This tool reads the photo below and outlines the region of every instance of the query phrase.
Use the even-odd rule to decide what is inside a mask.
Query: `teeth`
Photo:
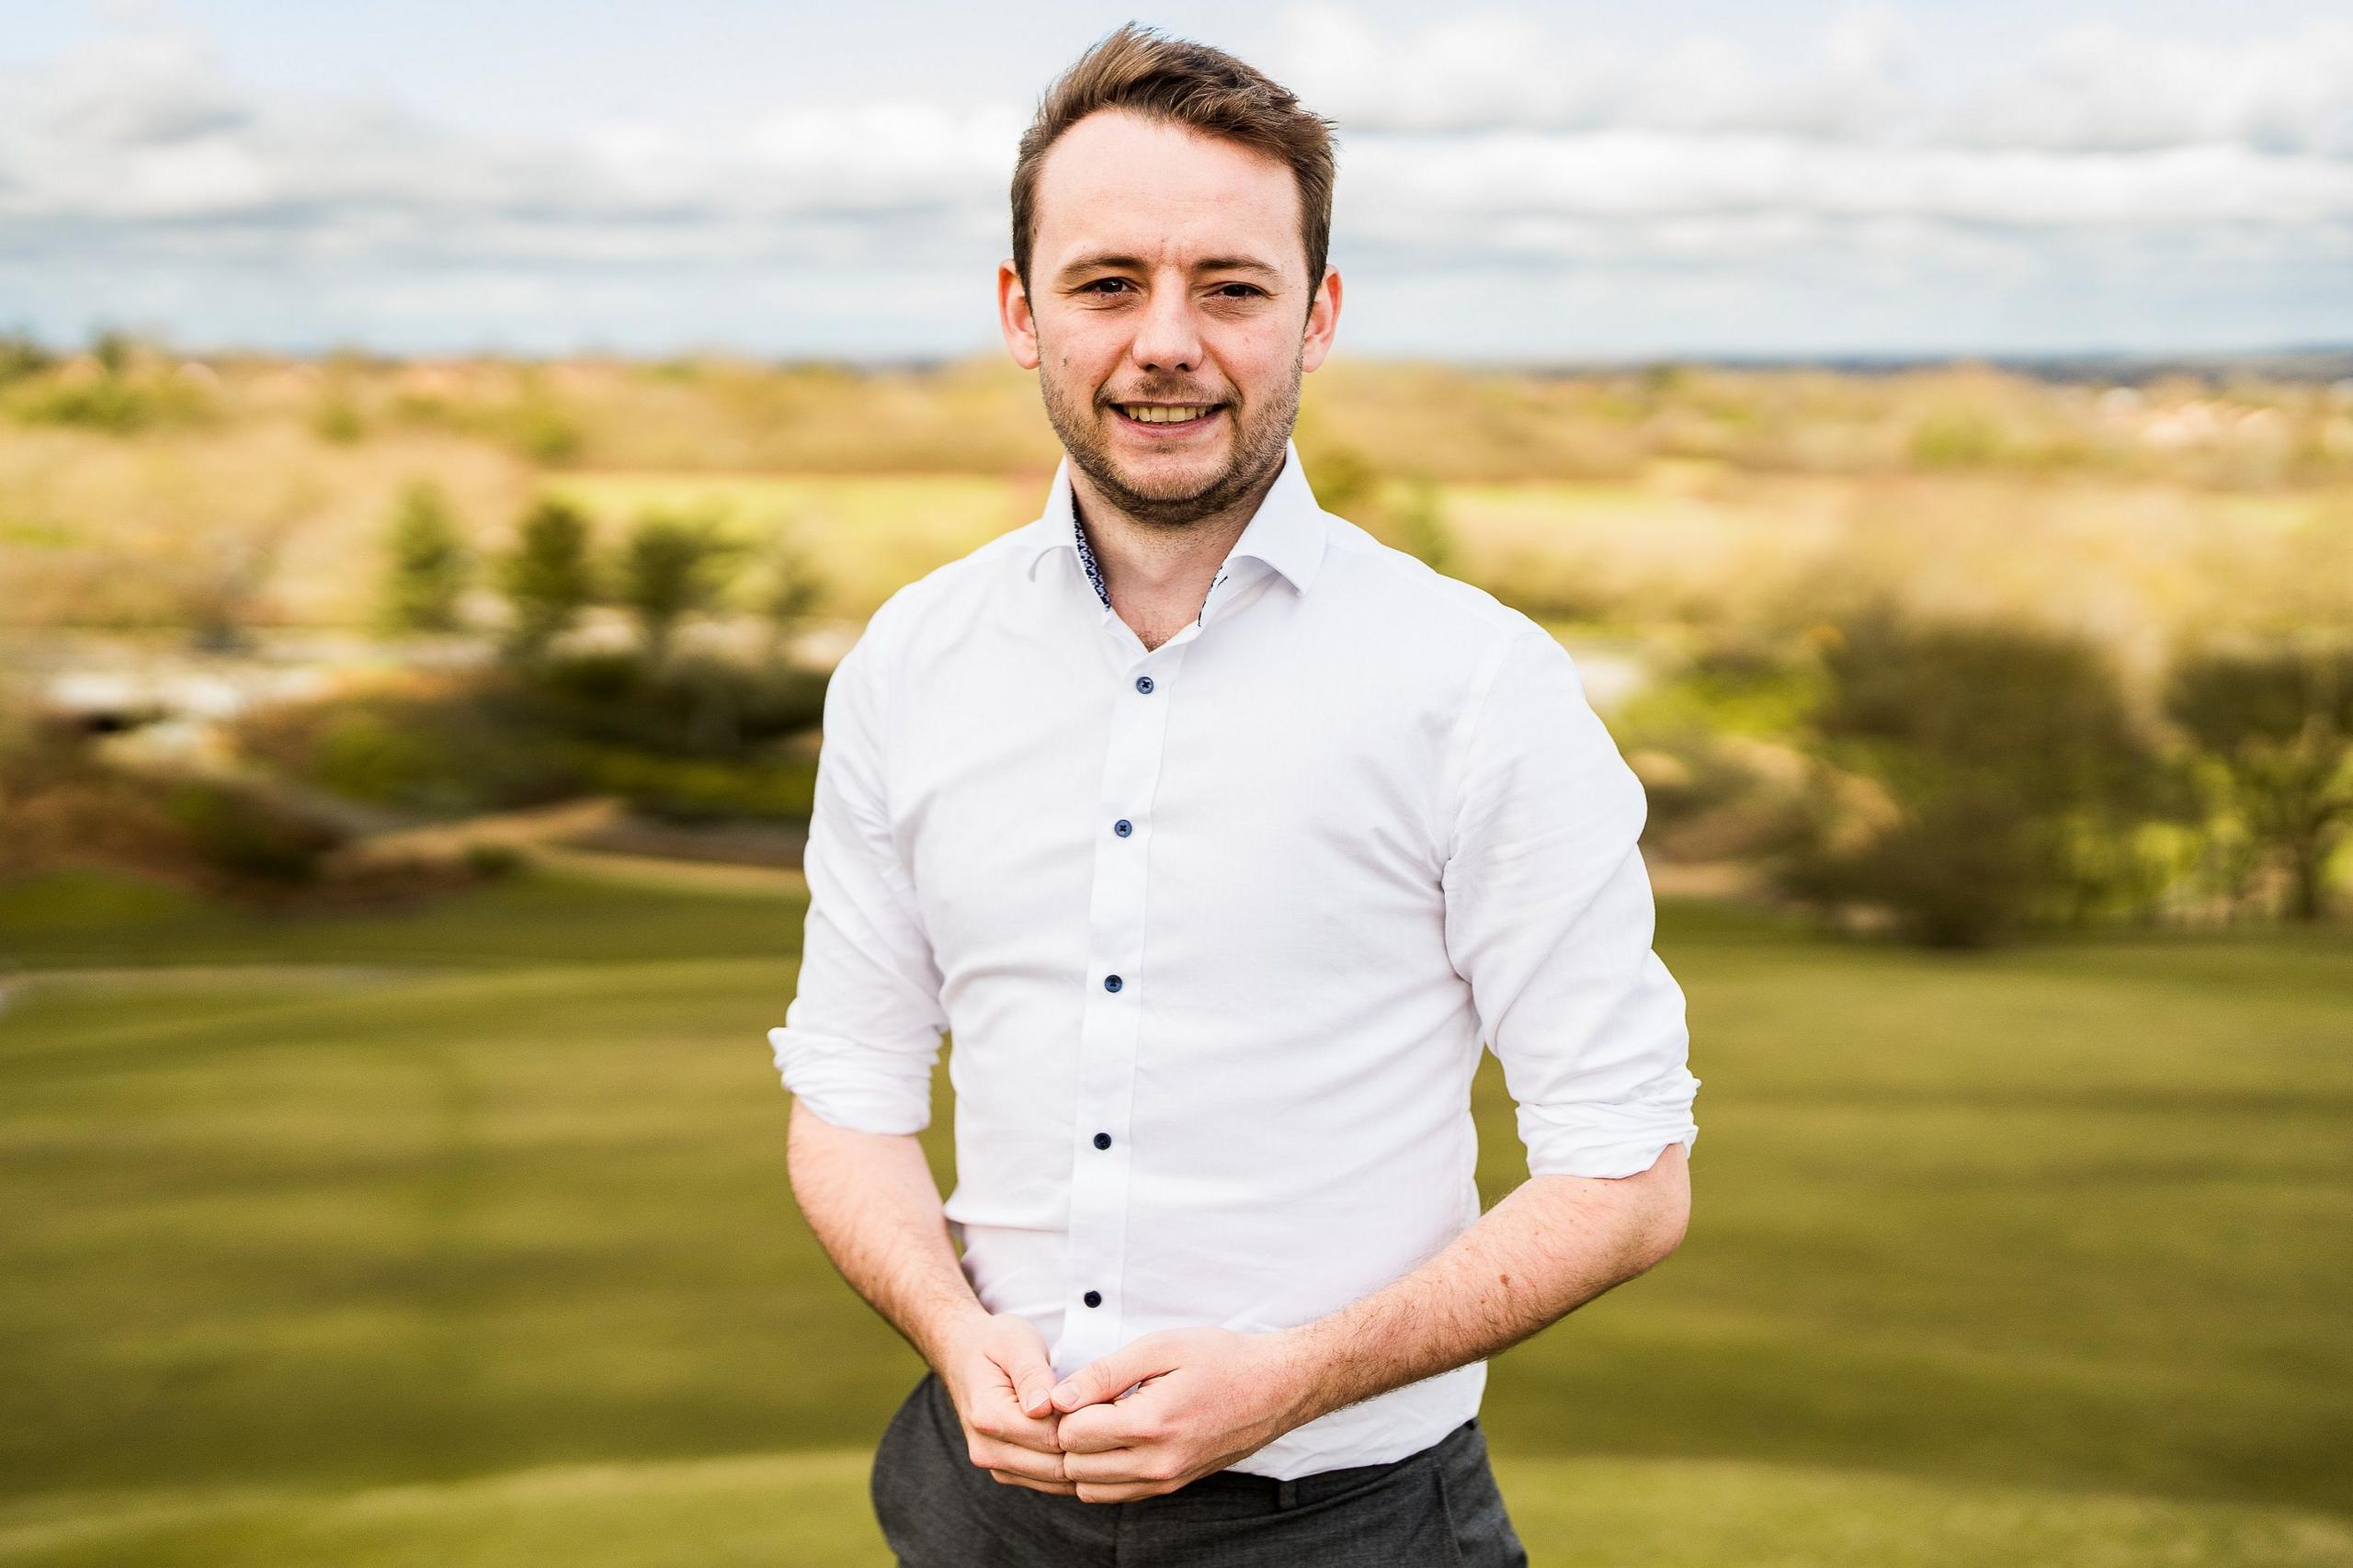
[[[1206,415],[1213,405],[1122,405],[1131,418],[1143,423],[1173,423],[1188,421]]]

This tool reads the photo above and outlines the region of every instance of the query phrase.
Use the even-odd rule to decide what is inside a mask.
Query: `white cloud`
[[[1810,300],[1835,312],[1841,279],[1881,296],[1874,332],[1910,309],[1924,338],[1950,324],[1941,290],[1990,290],[1982,320],[2066,323],[2051,301],[2101,287],[2203,300],[2212,321],[2308,321],[2312,337],[2353,322],[2353,23],[2325,22],[2220,47],[2078,28],[2028,45],[2018,65],[1973,82],[1929,81],[1923,46],[1900,12],[1880,5],[1845,11],[1790,66],[1704,33],[1648,55],[1568,37],[1531,16],[1473,10],[1389,32],[1327,4],[1282,17],[1265,63],[1343,128],[1336,257],[1359,278],[1358,320],[1391,331],[1369,278],[1397,298],[1448,299],[1471,336],[1511,308],[1446,282],[1501,268],[1555,286],[1607,278],[1665,333],[1680,323],[1677,278],[1707,279],[1704,299]],[[641,341],[727,334],[726,290],[765,312],[746,335],[901,347],[928,333],[958,347],[986,335],[987,270],[1006,245],[1006,183],[1025,107],[1017,97],[782,109],[722,134],[691,134],[648,114],[539,142],[462,135],[381,102],[260,94],[236,80],[187,31],[127,29],[0,86],[0,295],[23,297],[49,321],[157,309],[196,337],[252,331],[280,303],[289,335],[369,336],[371,308],[392,337],[459,336],[523,321],[551,343],[619,332]],[[2137,328],[2153,347],[2194,327],[2152,294]],[[1824,318],[1811,328],[1827,343],[1847,324]],[[2269,289],[2277,300],[2213,304]],[[1568,337],[1529,350],[1574,352]]]
[[[1954,107],[1943,130],[1954,139],[1981,145],[2129,152],[2222,142],[2262,152],[2353,158],[2353,19],[2317,22],[2293,34],[2247,37],[2229,47],[2131,35],[2110,27],[2069,28],[2033,51],[2019,74]]]

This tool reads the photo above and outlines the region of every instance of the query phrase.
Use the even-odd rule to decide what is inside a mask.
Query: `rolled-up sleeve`
[[[1697,1141],[1692,1108],[1699,1081],[1688,1072],[1685,996],[1654,949],[1654,900],[1638,844],[1648,809],[1643,788],[1588,701],[1570,654],[1549,634],[1531,625],[1506,646],[1466,716],[1454,779],[1449,842],[1443,877],[1446,940],[1454,968],[1469,983],[1484,1038],[1502,1063],[1531,1174],[1619,1177],[1648,1170],[1669,1143]]]
[[[940,1003],[941,979],[891,830],[887,801],[887,692],[876,628],[871,622],[830,678],[824,703],[822,741],[804,865],[810,895],[797,990],[781,1026],[767,1032],[782,1083],[822,1119],[845,1129],[897,1135],[922,1131],[930,1119],[931,1082],[947,1021]]]

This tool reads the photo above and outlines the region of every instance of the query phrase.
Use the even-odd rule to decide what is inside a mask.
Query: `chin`
[[[1171,500],[1187,498],[1214,486],[1230,468],[1233,457],[1229,441],[1221,441],[1209,449],[1134,452],[1113,446],[1104,453],[1127,486],[1135,494]]]

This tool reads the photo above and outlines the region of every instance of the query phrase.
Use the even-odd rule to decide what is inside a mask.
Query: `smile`
[[[1178,434],[1206,426],[1222,409],[1222,404],[1169,404],[1128,403],[1113,404],[1123,419],[1132,425],[1150,427],[1156,433]]]

